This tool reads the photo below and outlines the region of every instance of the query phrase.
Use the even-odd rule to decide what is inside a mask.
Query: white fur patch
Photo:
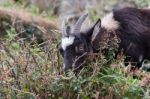
[[[68,36],[70,37],[66,37],[62,38],[61,45],[61,47],[64,49],[62,50],[66,50],[66,47],[73,44],[75,37],[73,36]]]
[[[108,14],[102,18],[101,25],[103,27],[109,30],[115,30],[119,28],[119,22],[114,19],[114,17],[113,13],[110,13]]]

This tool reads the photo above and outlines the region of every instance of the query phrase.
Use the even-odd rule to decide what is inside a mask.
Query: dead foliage
[[[54,36],[54,32],[52,31],[57,30],[58,30],[56,23],[58,22],[53,22],[47,19],[43,18],[39,16],[34,16],[28,12],[27,12],[23,10],[14,9],[2,8],[1,6],[0,11],[0,37],[2,37],[7,34],[7,30],[11,28],[12,27],[14,27],[17,32],[18,33],[20,37],[26,38],[30,38],[34,36],[35,36],[35,37],[39,43],[40,43],[48,39],[52,39],[52,36]]]
[[[150,75],[147,75],[139,82],[140,86],[145,87],[150,85]]]

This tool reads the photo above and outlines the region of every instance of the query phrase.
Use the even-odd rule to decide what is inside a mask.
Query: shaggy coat
[[[124,50],[124,54],[131,56],[131,58],[130,60],[134,62],[137,62],[136,66],[139,67],[141,66],[144,59],[149,58],[149,54],[150,42],[150,10],[139,9],[131,8],[125,8],[121,10],[117,10],[113,12],[114,14],[114,19],[119,22],[119,28],[115,30],[116,33],[118,37],[121,41],[119,45],[119,50],[120,52],[122,48]],[[127,61],[129,60],[127,59],[126,59]]]
[[[138,67],[140,67],[141,66],[144,59],[149,59],[150,57],[149,53],[150,43],[150,11],[149,9],[145,9],[127,8],[122,8],[124,9],[115,10],[110,14],[105,16],[102,20],[101,26],[100,30],[95,39],[93,43],[94,46],[95,44],[95,49],[96,49],[100,46],[96,46],[102,38],[101,37],[107,33],[115,33],[120,41],[118,51],[116,54],[116,56],[121,53],[122,50],[126,56],[130,56],[125,59],[125,62],[129,61],[137,63],[133,65],[135,65]]]

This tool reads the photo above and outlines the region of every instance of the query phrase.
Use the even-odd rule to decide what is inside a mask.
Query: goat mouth
[[[81,62],[78,66],[76,65],[80,60],[80,59],[85,57],[85,55],[86,57],[88,53],[86,52],[84,53],[75,59],[75,60],[72,65],[73,67],[73,72],[75,72],[79,70],[83,65],[84,63],[85,65],[85,61]]]

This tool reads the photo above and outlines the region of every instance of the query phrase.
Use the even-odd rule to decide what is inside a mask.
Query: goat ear
[[[97,23],[99,24],[95,25],[94,29],[92,33],[93,33],[92,37],[91,42],[92,45],[95,50],[99,48],[100,39],[102,35],[104,32],[102,31],[106,31],[102,28],[101,27],[101,23]]]
[[[97,33],[98,33],[101,26],[101,20],[99,18],[92,27],[86,31],[86,37],[87,37],[89,42],[91,42],[93,40],[93,36],[94,38]]]
[[[65,21],[63,21],[62,26],[62,36],[65,37],[70,35],[71,31],[70,25],[69,27],[67,24],[67,27]]]

